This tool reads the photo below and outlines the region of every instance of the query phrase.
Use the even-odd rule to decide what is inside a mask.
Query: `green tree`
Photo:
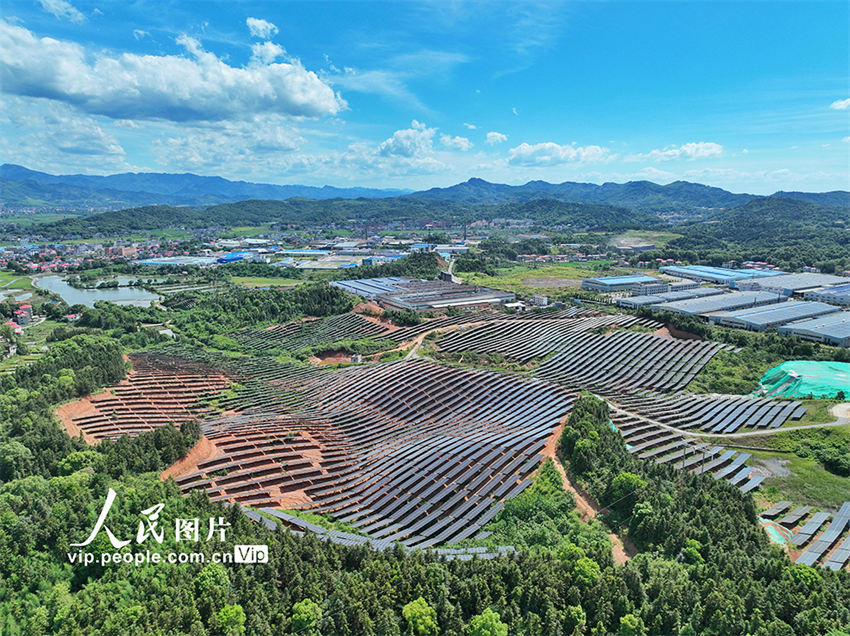
[[[619,634],[622,636],[644,636],[648,633],[642,619],[634,614],[626,614],[620,618],[620,623]]]
[[[499,614],[488,607],[482,613],[472,617],[466,633],[470,636],[507,636],[508,632],[508,625],[502,622]]]
[[[439,633],[436,611],[421,596],[402,607],[402,614],[408,625],[408,629],[409,633],[419,636],[431,635]]]
[[[307,598],[293,605],[290,626],[290,632],[312,636],[320,633],[318,627],[322,617],[322,611],[319,605],[312,600]]]
[[[245,625],[246,616],[242,606],[238,604],[226,605],[220,609],[216,615],[215,624],[218,632],[224,636],[243,636],[245,633]]]

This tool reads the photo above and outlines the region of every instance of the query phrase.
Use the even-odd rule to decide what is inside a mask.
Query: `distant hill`
[[[818,204],[824,206],[850,208],[850,192],[844,191],[833,191],[822,193],[811,193],[791,191],[790,192],[780,191],[772,195],[772,197],[798,200]]]
[[[597,184],[569,182],[554,184],[543,181],[532,181],[520,186],[496,184],[475,178],[448,188],[436,188],[406,195],[411,198],[421,198],[435,200],[446,200],[469,203],[491,203],[525,201],[543,198],[574,202],[597,203],[654,212],[691,211],[708,208],[726,208],[741,205],[758,197],[748,194],[735,194],[719,188],[681,181],[661,185],[646,181],[635,181],[622,184],[612,183]]]
[[[0,205],[40,205],[46,207],[85,207],[113,209],[150,204],[165,204],[203,206],[249,199],[267,199],[282,200],[299,197],[321,200],[335,198],[380,198],[396,196],[410,191],[388,189],[319,187],[296,185],[277,185],[228,180],[220,177],[208,177],[191,174],[147,173],[126,173],[107,176],[80,175],[53,175],[12,164],[3,164],[0,168]],[[16,188],[14,184],[26,184],[21,189]]]
[[[685,235],[670,242],[666,248],[681,251],[677,256],[695,260],[707,258],[709,252],[720,252],[736,249],[744,250],[742,258],[779,262],[796,269],[806,265],[850,258],[850,217],[846,208],[828,207],[800,200],[776,197],[764,197],[732,209],[715,211],[707,218],[701,221],[677,226],[676,231]]]
[[[290,224],[300,226],[349,222],[378,223],[409,220],[429,221],[452,220],[463,224],[482,219],[505,218],[528,218],[550,227],[563,226],[573,229],[610,231],[658,226],[662,222],[653,215],[627,209],[597,204],[585,204],[546,200],[494,205],[472,205],[397,197],[377,199],[340,199],[318,200],[294,198],[283,201],[252,200],[216,205],[205,209],[168,206],[145,206],[106,212],[27,227],[26,233],[54,239],[126,234],[132,232],[174,228],[230,227],[271,223]]]
[[[491,183],[481,179],[474,178],[447,188],[435,188],[406,195],[411,198],[485,204],[526,201],[545,198],[572,202],[597,203],[656,213],[689,212],[704,212],[710,209],[733,208],[764,197],[750,194],[737,194],[715,187],[683,181],[676,181],[666,185],[661,185],[647,181],[635,181],[619,184],[610,182],[599,185],[588,183],[567,182],[554,184],[543,181],[534,181],[518,186]],[[850,192],[835,191],[826,193],[780,192],[773,196],[795,199],[831,206],[850,207]]]

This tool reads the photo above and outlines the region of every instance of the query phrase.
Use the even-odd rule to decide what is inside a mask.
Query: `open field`
[[[753,456],[753,466],[765,475],[762,496],[772,503],[785,498],[797,504],[816,506],[822,508],[837,508],[850,496],[850,477],[831,473],[814,457],[801,457],[794,451],[800,443],[824,441],[842,441],[850,444],[850,425],[807,431],[786,431],[775,435],[732,438],[713,438],[719,443],[724,443],[727,447],[744,449]]]
[[[16,215],[0,216],[0,223],[12,223],[24,227],[29,227],[36,224],[43,223],[53,222],[68,218],[76,217],[76,215],[65,213],[39,213],[37,214],[20,214]]]
[[[229,280],[235,284],[250,287],[264,287],[269,286],[273,287],[282,286],[293,286],[298,285],[304,282],[303,280],[292,279],[271,277],[233,277]]]
[[[0,271],[0,292],[8,290],[29,290],[33,289],[32,280],[30,276],[8,271]]]
[[[671,241],[684,235],[671,232],[646,230],[629,230],[611,239],[610,244],[617,246],[628,246],[651,243],[658,247],[662,247],[666,245]]]
[[[607,265],[609,261],[597,261],[599,262],[549,264],[533,265],[523,265],[507,268],[500,268],[496,276],[491,276],[475,273],[459,273],[465,283],[479,285],[527,294],[543,292],[547,290],[557,291],[567,287],[579,287],[581,279],[602,275],[602,272],[593,269],[593,265]],[[615,274],[627,271],[620,268],[614,268],[604,274]]]

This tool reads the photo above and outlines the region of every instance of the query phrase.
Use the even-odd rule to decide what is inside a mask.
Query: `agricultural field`
[[[609,261],[592,261],[583,263],[542,264],[538,266],[532,265],[519,265],[507,268],[499,268],[497,275],[493,276],[477,273],[460,273],[464,283],[486,286],[522,294],[555,293],[570,289],[581,288],[581,279],[603,275],[613,275],[629,271],[618,268],[609,268]],[[605,270],[594,269],[594,265]]]
[[[609,240],[611,245],[619,247],[627,247],[640,244],[653,244],[657,247],[663,247],[673,240],[683,237],[682,234],[666,231],[638,230],[629,230]]]
[[[295,286],[301,284],[304,280],[268,277],[244,277],[236,276],[229,279],[234,284],[249,287],[266,287]]]

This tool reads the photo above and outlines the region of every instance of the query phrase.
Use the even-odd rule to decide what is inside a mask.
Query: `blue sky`
[[[467,2],[443,0],[428,2],[170,2],[162,1],[4,0],[0,28],[0,160],[52,172],[184,171],[264,182],[423,188],[449,185],[474,177],[515,184],[531,180],[604,182],[646,179],[665,184],[678,178],[759,194],[781,190],[850,189],[850,2]]]

